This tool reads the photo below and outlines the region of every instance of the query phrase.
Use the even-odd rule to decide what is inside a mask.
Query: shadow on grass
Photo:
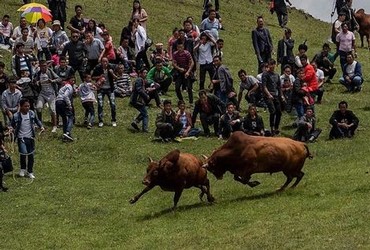
[[[363,107],[362,110],[366,111],[370,111],[370,106],[365,106],[367,107]]]
[[[161,211],[146,215],[142,216],[141,216],[136,220],[139,221],[145,221],[154,219],[158,218],[167,214],[185,211],[198,208],[208,206],[210,206],[214,203],[204,202],[199,202],[194,204],[188,205],[178,206],[176,209],[170,208],[165,209]]]
[[[249,201],[263,199],[282,194],[284,192],[275,191],[271,191],[273,192],[267,192],[250,196],[246,196],[238,197],[234,199],[225,201],[225,202],[229,203],[232,202],[236,202]]]

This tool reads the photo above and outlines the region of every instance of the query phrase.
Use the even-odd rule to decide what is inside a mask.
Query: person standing
[[[69,82],[65,82],[65,84],[58,92],[58,94],[56,98],[56,114],[62,118],[63,126],[63,140],[73,141],[74,140],[71,134],[71,129],[72,131],[74,117],[73,106],[73,95],[74,91],[72,86]]]
[[[213,59],[213,63],[216,69],[215,68],[215,73],[213,77],[212,84],[219,86],[216,88],[215,86],[215,95],[219,97],[223,103],[227,104],[225,103],[231,102],[235,104],[233,105],[237,105],[236,94],[233,85],[233,79],[229,70],[222,62],[221,58],[219,56],[215,56]]]
[[[133,21],[132,32],[131,36],[134,37],[135,45],[136,66],[137,69],[140,69],[142,67],[150,68],[150,64],[146,53],[147,50],[146,45],[147,35],[146,31],[140,24],[140,23],[139,19],[135,18]]]
[[[67,0],[48,0],[49,9],[51,10],[52,18],[53,16],[53,21],[58,20],[59,20],[63,29],[64,29],[64,25],[67,19],[66,12],[66,10]]]
[[[262,16],[257,17],[257,27],[252,32],[252,39],[253,45],[258,62],[258,73],[262,72],[261,68],[261,64],[266,63],[267,63],[270,58],[271,60],[271,56],[273,49],[273,45],[270,33],[268,29],[264,27],[264,20]]]
[[[139,76],[135,81],[133,89],[133,92],[131,96],[130,103],[133,107],[139,111],[139,114],[131,124],[131,125],[135,130],[140,131],[140,129],[138,126],[139,123],[142,122],[142,131],[146,133],[148,132],[148,127],[149,119],[148,112],[146,107],[146,103],[149,99],[149,97],[147,93],[145,88],[146,84],[146,79],[147,71],[144,67],[138,71],[139,75]]]
[[[276,13],[278,18],[279,26],[283,28],[287,25],[288,21],[288,13],[286,3],[287,2],[291,7],[292,3],[288,0],[272,0],[273,3],[274,1],[274,10]]]
[[[16,81],[15,77],[12,77],[8,79],[8,89],[3,92],[1,98],[2,103],[1,104],[3,113],[6,118],[7,116],[7,120],[6,124],[10,124],[10,120],[11,121],[13,116],[19,109],[19,103],[22,97],[22,93],[21,92],[17,87]]]
[[[21,169],[18,176],[23,177],[27,174],[30,179],[35,179],[35,176],[33,172],[34,159],[35,145],[35,130],[34,128],[36,124],[40,129],[40,133],[45,130],[41,122],[37,117],[35,113],[30,109],[30,105],[28,99],[22,99],[20,102],[20,110],[14,114],[11,124],[11,128],[14,129],[14,134],[17,139],[18,146],[20,157],[20,161]]]
[[[294,41],[291,37],[292,32],[291,29],[287,28],[284,33],[284,37],[278,42],[277,55],[277,63],[282,65],[281,66],[281,74],[285,73],[284,72],[284,69],[286,65],[290,65],[292,69],[293,68],[295,63],[295,60],[293,52],[294,45]]]
[[[98,116],[99,122],[98,127],[104,127],[103,118],[103,112],[104,96],[108,96],[111,110],[111,118],[112,126],[115,127],[117,126],[116,119],[116,107],[114,89],[114,73],[116,65],[109,63],[108,58],[103,57],[100,64],[95,67],[92,74],[92,79],[97,81],[98,89],[97,93],[98,103]]]
[[[89,74],[85,74],[85,78],[83,83],[81,83],[78,89],[78,90],[81,100],[82,105],[85,111],[84,119],[84,123],[87,127],[87,129],[91,129],[94,123],[95,115],[94,103],[96,102],[95,96],[94,93],[95,87],[96,86],[91,83],[91,75]]]
[[[270,115],[269,119],[271,130],[272,135],[276,135],[279,134],[279,127],[282,113],[281,108],[281,101],[286,101],[281,91],[280,76],[275,72],[276,62],[274,59],[270,59],[268,63],[268,71],[262,74],[262,86],[265,97],[265,101],[267,105]]]
[[[177,50],[173,55],[173,66],[176,71],[175,78],[174,76],[176,94],[178,99],[179,100],[183,100],[183,97],[181,91],[181,86],[186,86],[189,98],[189,103],[192,104],[193,102],[193,98],[192,85],[193,83],[191,78],[193,73],[192,71],[193,65],[194,67],[194,62],[191,55],[189,51],[184,50],[184,44],[182,43],[178,43],[177,46]]]
[[[347,56],[350,53],[354,53],[355,56],[356,54],[355,40],[355,36],[354,33],[349,30],[348,22],[344,22],[341,24],[342,30],[337,36],[336,39],[337,50],[340,57],[340,62],[342,71],[344,74],[344,65],[346,64]]]

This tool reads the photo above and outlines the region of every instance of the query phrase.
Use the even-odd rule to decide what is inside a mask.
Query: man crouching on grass
[[[37,117],[34,111],[30,110],[30,104],[28,99],[20,99],[20,110],[14,114],[11,124],[11,128],[9,129],[14,129],[14,134],[17,139],[20,158],[21,169],[19,173],[19,177],[24,177],[28,173],[28,178],[34,179],[35,177],[33,170],[34,161],[35,141],[35,134],[34,125],[36,124],[41,130],[42,133],[45,130],[41,122]]]

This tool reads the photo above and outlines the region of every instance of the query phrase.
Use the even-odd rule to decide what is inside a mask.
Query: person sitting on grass
[[[250,105],[248,109],[248,114],[244,117],[242,125],[242,127],[245,133],[249,135],[258,136],[265,136],[265,132],[264,125],[262,117],[258,115],[256,106],[252,105]]]
[[[190,112],[186,110],[186,106],[184,101],[180,100],[179,102],[178,100],[178,107],[179,109],[176,114],[176,122],[182,124],[182,128],[178,134],[179,138],[190,137],[198,137],[201,132],[201,129],[197,128],[193,128],[191,113]]]
[[[170,100],[164,100],[163,104],[164,108],[163,109],[157,116],[155,125],[156,125],[155,135],[157,138],[161,138],[163,141],[168,142],[172,140],[178,135],[181,130],[183,126],[177,118],[176,120],[176,112],[172,110],[172,104]]]
[[[359,122],[359,120],[353,112],[347,109],[349,104],[345,101],[341,101],[338,105],[339,110],[334,111],[329,121],[329,122],[332,126],[331,131],[330,129],[329,139],[348,138],[352,138],[354,135],[356,129],[357,129]]]
[[[241,118],[239,112],[235,110],[235,105],[231,102],[229,102],[226,107],[226,113],[221,116],[219,122],[219,139],[228,139],[230,136],[232,132],[239,131],[241,130]]]
[[[317,128],[316,127],[316,119],[313,108],[312,107],[308,107],[307,106],[305,115],[301,117],[298,123],[298,127],[293,137],[294,139],[295,140],[305,142],[313,142],[317,139],[320,134],[322,130]]]
[[[362,74],[361,64],[355,60],[352,54],[348,54],[347,57],[347,63],[344,65],[343,70],[343,75],[339,80],[340,83],[346,87],[348,92],[358,92],[362,90],[362,84],[364,80]]]

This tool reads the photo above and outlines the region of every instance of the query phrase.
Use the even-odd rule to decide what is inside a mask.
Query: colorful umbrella
[[[31,23],[36,23],[39,19],[43,18],[46,22],[52,21],[52,14],[47,9],[40,7],[30,7],[23,11],[22,17],[25,17],[28,22]]]
[[[26,4],[20,7],[17,11],[22,11],[22,12],[31,7],[40,7],[45,9],[49,11],[50,13],[50,9],[45,6],[45,5],[37,3],[28,3],[30,4]]]

